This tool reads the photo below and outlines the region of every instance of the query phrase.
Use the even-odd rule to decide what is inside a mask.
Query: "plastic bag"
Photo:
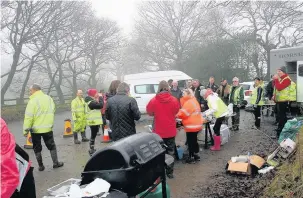
[[[303,125],[303,117],[299,117],[291,120],[288,120],[283,129],[279,137],[278,143],[280,144],[283,140],[289,138],[294,141],[295,141],[296,136],[299,131]]]

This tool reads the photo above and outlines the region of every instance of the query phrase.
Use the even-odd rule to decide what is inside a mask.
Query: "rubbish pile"
[[[294,152],[296,148],[296,143],[292,140],[289,138],[283,140],[280,144],[278,148],[276,148],[274,152],[268,156],[266,161],[261,157],[257,155],[250,155],[250,153],[247,154],[249,155],[241,155],[233,157],[228,162],[226,166],[226,170],[228,173],[239,174],[249,175],[264,174],[269,172],[279,165],[281,162],[291,156]]]

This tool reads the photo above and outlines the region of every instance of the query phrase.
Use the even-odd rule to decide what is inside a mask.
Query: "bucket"
[[[184,150],[181,146],[177,146],[177,151],[179,160],[181,160],[183,158]]]

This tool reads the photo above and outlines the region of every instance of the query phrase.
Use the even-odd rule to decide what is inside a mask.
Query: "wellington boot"
[[[58,168],[63,166],[65,164],[63,162],[59,162],[58,159],[57,154],[57,150],[55,149],[50,151],[52,160],[53,162],[53,168]]]
[[[78,133],[76,132],[73,133],[74,139],[74,144],[80,144],[81,143],[78,139]]]
[[[221,141],[221,136],[218,136],[214,135],[214,146],[211,147],[210,150],[215,151],[220,151]]]
[[[88,142],[89,140],[90,139],[86,138],[86,134],[85,131],[83,132],[81,132],[82,142]]]

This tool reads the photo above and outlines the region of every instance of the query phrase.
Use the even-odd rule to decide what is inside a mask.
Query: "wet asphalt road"
[[[38,166],[32,149],[26,150],[29,154],[35,168],[34,171],[34,175],[36,183],[37,197],[40,198],[47,194],[47,189],[70,178],[80,178],[80,175],[89,157],[88,152],[88,143],[82,143],[79,145],[74,145],[73,138],[63,138],[64,124],[64,119],[72,117],[71,116],[70,112],[56,114],[54,128],[55,140],[57,147],[59,160],[65,162],[64,167],[54,170],[53,169],[49,151],[47,149],[43,143],[43,156],[44,164],[46,168],[44,172],[39,172],[37,169]],[[168,180],[171,189],[172,197],[176,198],[187,197],[197,197],[196,188],[199,186],[204,186],[208,184],[208,179],[211,175],[224,169],[226,162],[230,157],[241,153],[241,149],[245,140],[236,134],[232,134],[233,136],[229,143],[223,146],[221,152],[211,152],[208,150],[202,150],[200,153],[202,159],[200,163],[188,165],[178,161],[175,166],[175,178]],[[22,134],[23,121],[17,121],[8,123],[9,129],[15,136],[17,142],[20,146],[25,144],[25,139]],[[240,133],[249,131],[252,125],[252,115],[248,113],[242,112],[241,119]],[[147,116],[143,116],[142,121],[137,124],[137,132],[143,132],[148,130],[144,126],[151,123],[151,119]],[[184,145],[185,139],[185,135],[183,131],[179,131],[176,140],[177,145]],[[96,141],[96,150],[104,147],[109,144],[101,143],[101,136],[97,136]],[[87,136],[90,137],[90,133],[87,128]],[[255,131],[249,136],[254,136],[254,133],[259,133]],[[266,118],[267,120],[272,118]]]

